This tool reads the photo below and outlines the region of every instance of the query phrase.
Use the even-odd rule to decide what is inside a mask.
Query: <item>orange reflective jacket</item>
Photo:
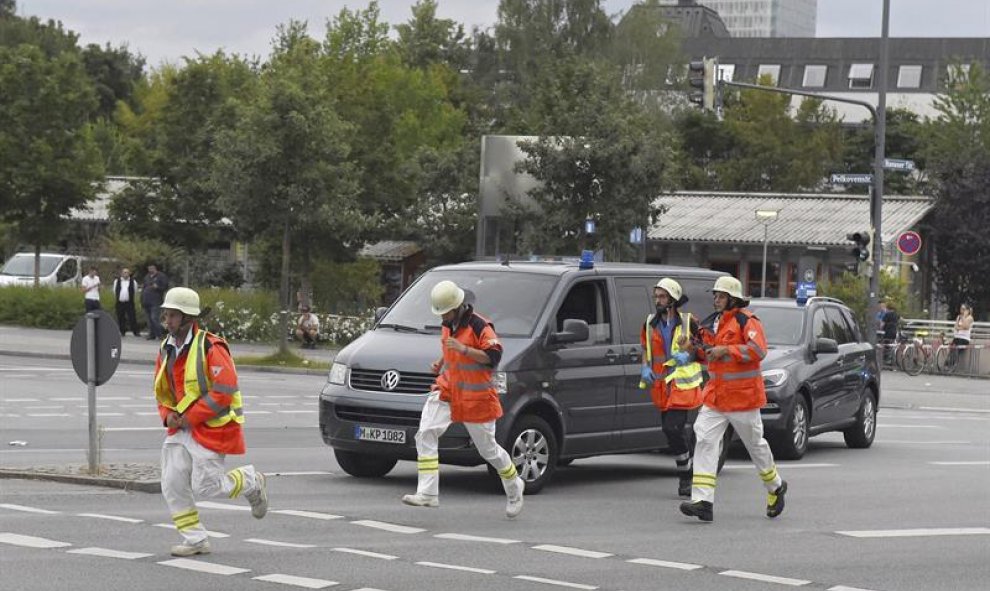
[[[740,309],[726,311],[721,315],[717,330],[713,332],[710,327],[703,327],[702,336],[705,345],[729,347],[729,359],[713,359],[705,353],[698,352],[706,358],[709,378],[704,390],[704,404],[722,412],[744,411],[762,408],[766,402],[765,389],[760,367],[762,359],[766,356],[767,346],[763,329],[759,319],[748,310]],[[740,317],[745,317],[745,326],[740,326]]]
[[[204,447],[221,454],[244,454],[246,449],[241,424],[244,418],[240,414],[240,397],[237,381],[237,373],[226,342],[219,337],[207,332],[205,336],[203,366],[198,368],[203,379],[198,382],[205,384],[197,399],[186,407],[182,413],[189,423],[193,438]],[[164,422],[169,413],[183,406],[182,402],[186,395],[186,366],[191,346],[185,346],[170,363],[168,346],[162,345],[156,364],[155,388],[159,412]],[[195,323],[192,328],[194,340],[201,330]],[[210,427],[209,422],[225,424]],[[225,422],[217,417],[232,417]],[[176,429],[168,429],[169,434],[175,433]]]
[[[662,411],[672,410],[685,410],[694,409],[700,406],[702,402],[702,391],[700,386],[685,387],[678,384],[677,379],[670,379],[677,366],[668,365],[669,358],[680,350],[676,341],[684,332],[680,314],[675,320],[675,327],[672,333],[671,354],[665,350],[663,336],[659,327],[651,327],[650,336],[651,368],[657,378],[653,383],[650,389],[650,394],[654,404]],[[640,334],[640,342],[644,349],[644,355],[647,348],[646,335],[647,334],[645,322]],[[693,363],[700,375],[701,370],[699,365]],[[646,321],[650,323],[653,319],[652,314]],[[699,377],[696,383],[701,383]]]
[[[451,336],[468,347],[485,351],[502,351],[502,347],[491,323],[481,316],[469,310],[468,315],[453,331],[445,324],[442,329],[441,342],[443,349],[443,367],[434,387],[440,390],[440,398],[451,404],[451,421],[481,423],[496,420],[503,412],[493,380],[494,367],[490,364],[483,364],[442,344]]]

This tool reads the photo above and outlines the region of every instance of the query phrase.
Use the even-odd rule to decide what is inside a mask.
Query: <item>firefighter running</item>
[[[242,427],[244,419],[236,371],[226,341],[198,327],[197,320],[201,315],[199,295],[186,287],[177,287],[168,291],[161,307],[168,335],[162,343],[156,365],[154,388],[160,414],[167,431],[162,450],[162,493],[183,543],[171,547],[171,555],[184,557],[211,552],[207,532],[200,521],[194,497],[237,497],[242,495],[250,502],[252,516],[259,519],[265,516],[268,506],[265,476],[250,465],[224,472],[225,455],[246,453]]]
[[[441,281],[431,291],[431,312],[442,317],[441,356],[431,367],[437,377],[423,408],[418,432],[415,437],[418,460],[418,480],[417,493],[403,496],[402,503],[422,507],[437,507],[439,484],[439,439],[453,421],[463,423],[479,453],[500,475],[507,499],[506,516],[513,519],[522,511],[525,483],[519,476],[508,454],[495,440],[495,422],[503,413],[492,378],[502,354],[502,347],[491,323],[475,312],[470,304],[466,303],[464,290],[451,281]]]

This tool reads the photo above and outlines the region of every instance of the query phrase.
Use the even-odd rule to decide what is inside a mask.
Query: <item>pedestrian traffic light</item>
[[[716,91],[716,82],[717,58],[704,58],[700,61],[693,61],[689,63],[689,84],[691,88],[689,96],[690,101],[700,106],[705,111],[715,111]]]
[[[860,262],[870,264],[873,260],[873,249],[871,245],[874,232],[872,229],[847,234],[847,239],[855,244],[850,253]]]

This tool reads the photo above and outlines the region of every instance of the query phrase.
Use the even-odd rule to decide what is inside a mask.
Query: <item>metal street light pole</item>
[[[873,243],[869,246],[873,249],[873,267],[869,282],[869,314],[872,318],[878,310],[879,275],[882,264],[883,244],[881,222],[884,191],[884,175],[886,108],[886,100],[889,60],[889,14],[890,0],[883,0],[882,25],[880,45],[880,57],[878,81],[878,105],[876,111],[874,177],[874,183],[871,204],[871,224],[874,234]],[[868,330],[871,344],[875,344],[875,333]]]

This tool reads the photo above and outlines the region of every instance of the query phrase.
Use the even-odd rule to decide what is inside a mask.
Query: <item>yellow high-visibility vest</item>
[[[218,386],[218,391],[232,395],[231,404],[227,407],[221,407],[208,393],[214,389],[211,375],[208,371],[205,352],[207,330],[198,330],[192,340],[184,369],[184,397],[177,403],[168,381],[167,371],[167,362],[163,361],[155,378],[155,393],[157,401],[164,406],[181,414],[200,398],[215,412],[215,417],[205,422],[208,427],[220,427],[232,421],[242,424],[244,423],[242,399],[239,388],[229,392]],[[166,347],[164,342],[159,353],[167,358]]]
[[[664,366],[674,368],[663,377],[666,383],[673,381],[675,386],[679,389],[690,389],[700,386],[703,380],[701,364],[697,360],[681,366],[676,365],[673,355],[681,351],[677,343],[682,334],[690,334],[689,328],[690,324],[690,315],[686,313],[681,313],[681,324],[675,328],[671,341],[671,350],[668,356],[661,360],[654,359],[652,352],[652,321],[655,315],[651,314],[646,319],[646,358],[652,369],[655,363],[660,363]]]

